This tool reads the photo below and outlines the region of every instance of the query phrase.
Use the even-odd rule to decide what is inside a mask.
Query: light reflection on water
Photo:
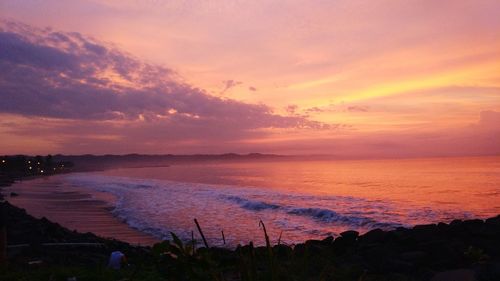
[[[349,229],[364,232],[373,228],[391,229],[395,227],[467,218],[492,216],[500,213],[500,157],[478,158],[341,161],[305,161],[209,163],[174,165],[167,167],[120,169],[94,173],[70,174],[58,178],[62,183],[115,194],[119,199],[113,213],[134,227],[157,236],[169,238],[169,231],[173,231],[188,239],[194,227],[193,218],[198,218],[211,244],[221,244],[220,231],[224,230],[226,240],[232,245],[253,241],[259,244],[263,243],[263,235],[258,223],[261,218],[275,241],[283,230],[282,240],[291,244],[313,238],[320,238]]]

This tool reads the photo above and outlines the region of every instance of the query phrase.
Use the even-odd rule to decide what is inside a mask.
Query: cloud
[[[169,68],[145,63],[121,51],[110,44],[103,43],[75,32],[60,32],[49,29],[39,29],[19,23],[4,22],[0,30],[0,93],[1,97],[0,112],[28,116],[80,120],[107,121],[132,121],[157,122],[158,128],[169,130],[172,135],[179,131],[199,129],[206,133],[211,129],[220,127],[240,133],[246,130],[269,128],[327,128],[327,125],[300,117],[281,116],[273,113],[271,108],[262,104],[251,104],[212,96],[203,90],[182,82],[176,73]],[[242,83],[238,81],[226,80],[225,91]]]
[[[359,112],[367,112],[369,111],[369,107],[364,105],[355,105],[357,104],[348,105],[342,102],[343,103],[337,104],[329,104],[325,106],[318,106],[307,108],[303,111],[307,113],[321,113],[348,112],[354,113]]]
[[[368,111],[368,107],[366,106],[348,106],[346,109],[347,111],[352,112],[366,112]]]
[[[480,128],[485,130],[498,131],[500,132],[500,112],[492,111],[493,110],[489,110],[485,111],[480,112],[480,119],[477,125]]]
[[[291,115],[295,115],[298,109],[298,106],[296,105],[288,105],[285,109],[288,114]]]
[[[313,107],[305,109],[305,112],[308,113],[320,113],[325,111],[325,109],[315,106],[316,107]]]
[[[240,81],[230,80],[225,80],[224,82],[223,80],[224,87],[220,94],[223,94],[230,89],[242,84],[244,83]]]
[[[418,157],[434,157],[441,156],[445,157],[495,155],[500,155],[500,126],[500,111],[481,111],[478,119],[474,123],[457,128],[444,130],[436,130],[432,128],[426,132],[415,132],[410,128],[403,130],[393,131],[381,130],[367,133],[362,131],[354,130],[350,131],[344,130],[342,134],[335,135],[325,134],[316,134],[314,138],[309,138],[306,142],[302,139],[293,139],[289,138],[269,143],[263,143],[260,147],[260,151],[271,151],[275,153],[310,154],[329,154],[341,158],[395,158]]]

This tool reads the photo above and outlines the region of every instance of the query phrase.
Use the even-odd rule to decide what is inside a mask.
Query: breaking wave
[[[362,226],[369,224],[373,224],[375,221],[372,219],[366,217],[362,217],[350,216],[342,215],[332,210],[325,209],[319,208],[296,208],[286,212],[289,214],[307,216],[314,218],[323,222],[338,222],[346,224],[352,224]]]
[[[417,210],[411,206],[398,205],[393,202],[349,196],[319,195],[287,193],[261,188],[180,182],[165,180],[142,179],[101,175],[96,173],[69,174],[60,179],[69,185],[115,195],[116,199],[113,203],[112,214],[132,227],[160,238],[169,238],[170,230],[189,240],[193,229],[192,220],[196,218],[203,223],[203,229],[211,243],[217,243],[222,228],[227,235],[227,240],[234,245],[240,242],[245,243],[261,235],[257,222],[261,219],[270,224],[269,229],[283,230],[291,236],[292,242],[297,242],[327,233],[336,233],[350,229],[362,232],[375,228],[390,229],[402,226],[410,226],[418,222],[436,222],[448,217],[453,218],[470,217],[472,214],[430,209]]]
[[[225,199],[232,201],[240,205],[241,208],[253,211],[274,210],[279,211],[283,211],[287,214],[291,215],[307,217],[322,223],[332,223],[354,227],[369,227],[392,228],[403,226],[403,224],[396,222],[380,222],[367,216],[349,215],[341,214],[333,210],[322,208],[316,208],[283,206],[277,204],[260,201],[256,201],[236,196],[224,196]],[[367,212],[367,214],[373,214],[373,212]],[[359,213],[363,212],[354,212]]]
[[[267,203],[260,201],[254,201],[246,199],[236,196],[227,196],[226,198],[231,201],[238,203],[241,207],[245,209],[259,211],[267,209],[279,209],[281,206],[274,204]]]

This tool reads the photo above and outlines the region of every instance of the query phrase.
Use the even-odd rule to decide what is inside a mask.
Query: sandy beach
[[[47,183],[46,178],[36,178],[15,183],[11,186],[4,188],[2,192],[10,203],[24,209],[30,214],[38,218],[45,217],[50,220],[58,223],[71,230],[76,230],[83,233],[90,232],[102,237],[118,239],[136,245],[152,245],[160,240],[132,228],[111,214],[112,204],[115,199],[112,195],[106,193],[94,192],[91,194],[87,191],[70,186],[57,186]],[[15,192],[19,196],[10,196],[10,192]]]

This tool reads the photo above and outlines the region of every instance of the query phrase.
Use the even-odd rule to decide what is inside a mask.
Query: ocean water
[[[264,221],[272,241],[276,241],[280,235],[283,243],[293,244],[309,239],[320,239],[349,229],[365,232],[374,228],[390,229],[443,221],[448,222],[454,219],[483,218],[500,214],[500,157],[481,157],[477,158],[444,158],[399,160],[317,161],[308,160],[284,161],[211,162],[172,165],[167,167],[115,169],[99,172],[70,174],[53,177],[53,184],[62,184],[87,190],[91,193],[95,191],[110,193],[117,198],[111,211],[117,217],[136,229],[153,235],[159,238],[170,238],[170,230],[188,241],[192,232],[199,237],[192,219],[197,218],[211,245],[222,245],[221,231],[224,231],[227,245],[231,246],[252,241],[257,244],[264,244],[264,237],[258,221]]]

